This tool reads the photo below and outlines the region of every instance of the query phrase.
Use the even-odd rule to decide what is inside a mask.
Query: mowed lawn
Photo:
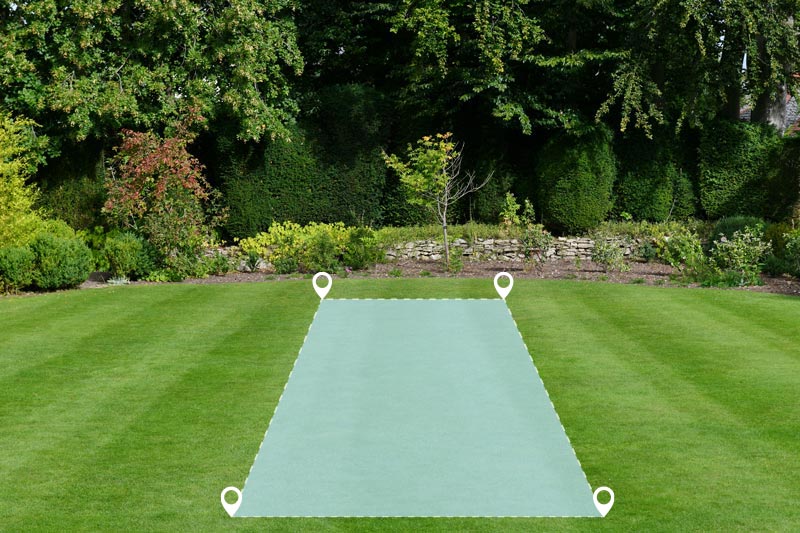
[[[566,281],[517,281],[507,300],[592,487],[608,485],[616,492],[616,504],[605,519],[230,519],[219,504],[220,491],[228,485],[242,487],[319,301],[307,280],[247,284],[136,286],[0,299],[0,530],[213,531],[217,530],[332,531],[794,531],[800,528],[800,299],[738,291],[674,289]],[[347,280],[336,280],[329,297],[495,297],[492,280],[440,279]],[[442,326],[451,334],[459,328],[442,316]]]

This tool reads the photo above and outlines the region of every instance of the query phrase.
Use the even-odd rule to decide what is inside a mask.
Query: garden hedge
[[[553,230],[564,233],[581,233],[593,228],[603,221],[612,207],[612,189],[616,176],[616,163],[611,144],[612,134],[606,127],[598,127],[594,132],[578,137],[567,134],[556,135],[540,150],[536,173],[539,179],[539,196],[543,223]]]
[[[728,216],[741,215],[764,216],[767,210],[768,186],[775,171],[777,159],[780,155],[781,139],[773,128],[768,125],[720,120],[704,128],[699,147],[699,174],[700,196],[702,207],[708,217],[714,219]]]

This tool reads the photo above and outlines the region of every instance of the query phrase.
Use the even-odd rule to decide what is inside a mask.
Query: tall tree
[[[600,117],[609,112],[613,104],[619,106],[620,126],[623,130],[631,123],[649,133],[654,124],[666,122],[678,125],[700,126],[718,116],[738,120],[741,105],[749,99],[754,105],[753,120],[776,124],[774,107],[784,105],[786,92],[792,82],[793,59],[799,54],[797,33],[792,26],[799,5],[795,0],[763,2],[756,0],[723,0],[716,2],[691,2],[675,0],[635,0],[627,11],[621,58],[613,75],[613,88],[599,112]]]
[[[297,108],[291,93],[291,78],[302,71],[302,60],[296,41],[292,0],[230,0],[153,2],[110,0],[22,0],[0,7],[0,50],[0,98],[11,111],[36,119],[55,140],[101,138],[124,126],[160,130],[172,123],[190,106],[198,106],[207,117],[223,114],[239,122],[239,137],[256,140],[266,135],[281,135]]]

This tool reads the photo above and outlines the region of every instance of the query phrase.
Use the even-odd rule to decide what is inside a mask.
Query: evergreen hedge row
[[[559,134],[549,141],[540,152],[536,172],[539,179],[539,190],[542,218],[545,225],[557,231],[567,233],[581,233],[593,228],[605,219],[612,207],[612,190],[616,176],[616,163],[611,144],[612,134],[606,127],[599,127],[595,132],[578,137],[566,134]]]
[[[773,181],[782,144],[781,139],[772,126],[721,120],[707,126],[703,131],[699,147],[699,171],[700,201],[707,216],[712,219],[738,215],[764,216],[767,210],[769,183]]]

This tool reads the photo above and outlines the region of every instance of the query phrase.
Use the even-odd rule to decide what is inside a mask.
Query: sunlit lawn
[[[0,299],[0,530],[125,530],[205,531],[227,529],[302,531],[460,531],[604,530],[668,531],[797,530],[800,519],[800,299],[736,291],[676,289],[563,281],[517,281],[508,302],[592,487],[608,485],[616,492],[616,505],[605,519],[230,519],[219,504],[219,492],[228,485],[242,486],[319,301],[307,280],[245,284],[138,286]],[[440,279],[337,280],[329,297],[495,297],[491,280]]]

